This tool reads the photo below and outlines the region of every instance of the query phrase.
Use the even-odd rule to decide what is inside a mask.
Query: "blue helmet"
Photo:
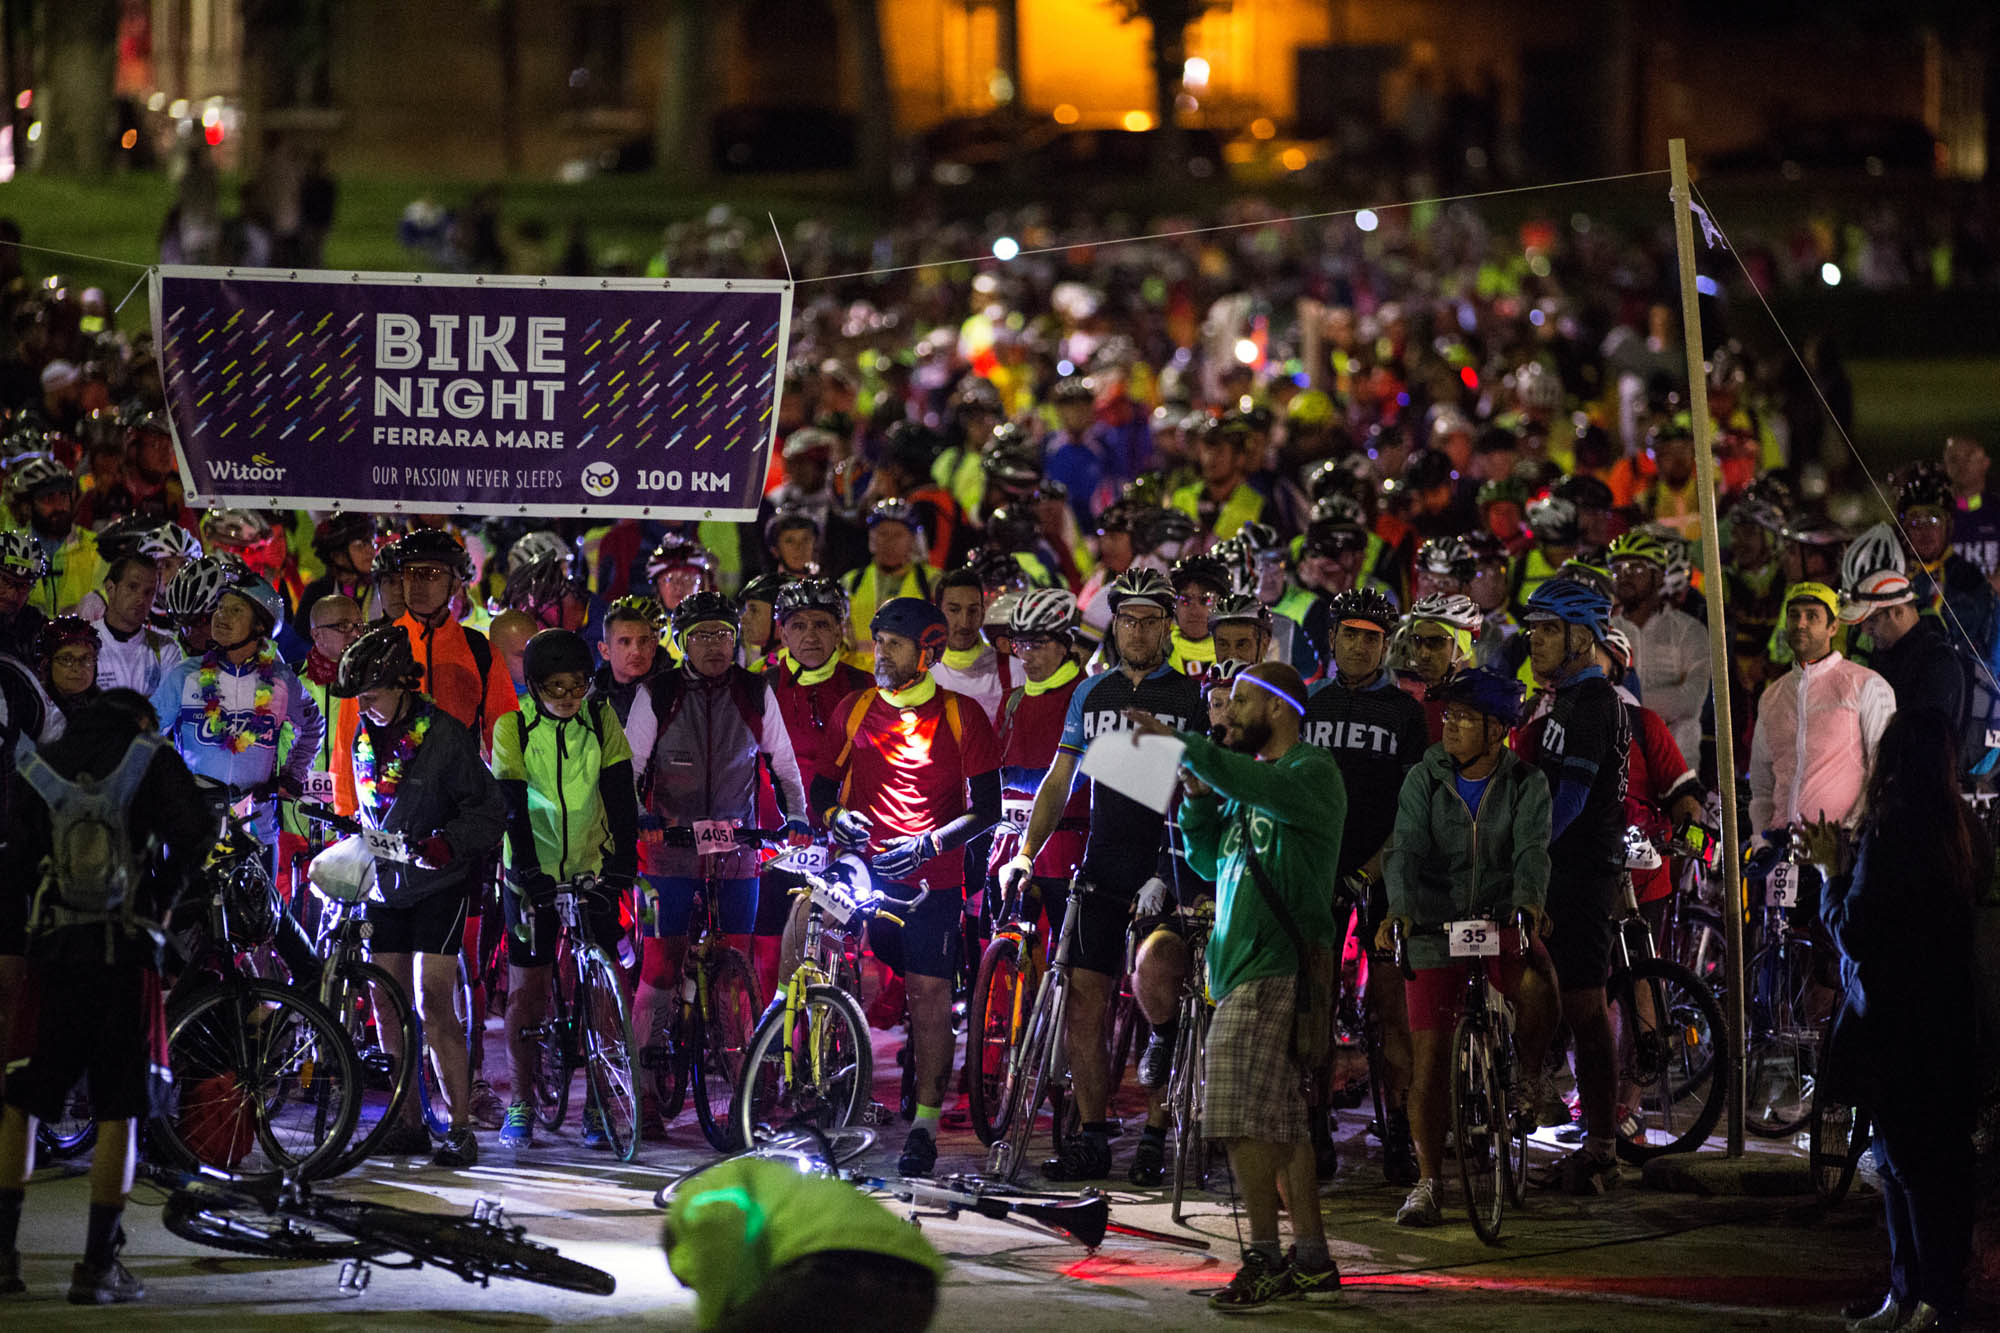
[[[1461,703],[1512,727],[1518,724],[1525,696],[1525,687],[1517,678],[1505,676],[1485,668],[1471,668],[1454,673],[1428,691],[1429,697],[1443,704]]]
[[[916,597],[895,597],[883,603],[872,618],[869,632],[887,632],[910,639],[923,651],[941,655],[946,645],[948,627],[944,613],[929,600]]]
[[[1601,641],[1608,631],[1612,600],[1607,594],[1575,579],[1551,578],[1540,584],[1527,601],[1523,620],[1537,616],[1551,616],[1566,623],[1585,626]]]

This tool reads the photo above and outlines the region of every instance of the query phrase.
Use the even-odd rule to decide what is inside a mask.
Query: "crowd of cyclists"
[[[1152,274],[1113,247],[1014,271],[968,264],[875,303],[802,303],[762,510],[753,523],[386,517],[187,506],[151,349],[84,313],[59,282],[14,290],[0,559],[0,738],[73,780],[103,779],[142,736],[206,790],[209,802],[147,801],[144,911],[155,922],[199,876],[218,805],[238,805],[290,904],[277,946],[295,981],[316,975],[303,868],[321,805],[403,839],[404,856],[377,858],[370,951],[421,1011],[448,1127],[399,1123],[382,1148],[457,1167],[534,1142],[530,1039],[547,1011],[558,888],[588,876],[611,888],[581,928],[626,966],[634,1033],[654,1033],[680,999],[697,897],[772,995],[797,909],[776,853],[816,845],[859,858],[914,911],[870,927],[869,1009],[906,1027],[903,1174],[930,1174],[961,1080],[955,1031],[985,930],[1007,909],[1076,922],[1064,1043],[1076,1116],[1041,1169],[1049,1181],[1163,1180],[1176,999],[1189,977],[1183,912],[1211,900],[1208,1121],[1273,1182],[1331,1176],[1343,1030],[1309,1061],[1291,1047],[1316,951],[1375,1025],[1380,1173],[1408,1191],[1399,1224],[1443,1222],[1444,1051],[1461,989],[1436,928],[1477,917],[1502,925],[1493,981],[1518,1007],[1524,1107],[1574,1143],[1545,1173],[1551,1186],[1589,1196],[1619,1183],[1618,1142],[1632,1133],[1605,990],[1633,829],[1661,843],[1705,827],[1720,780],[1744,783],[1753,866],[1798,861],[1810,905],[1819,879],[1793,830],[1860,819],[1871,758],[1893,713],[1941,713],[1974,785],[1999,754],[2000,524],[1979,442],[1961,437],[1896,475],[1882,521],[1852,532],[1799,452],[1803,411],[1729,342],[1704,363],[1721,489],[1719,531],[1702,520],[1679,337],[1664,306],[1567,294],[1563,285],[1609,262],[1586,231],[1511,259],[1470,215],[1452,211],[1386,253],[1336,245],[1315,276],[1293,271],[1314,241],[1276,226],[1186,248]],[[41,988],[40,1023],[17,1021],[0,1154],[0,1257],[11,1253],[34,1118],[48,1118],[83,1068],[50,1012],[46,940],[86,928],[65,913],[67,789],[9,776],[10,857],[48,857],[0,894],[0,1014]],[[1219,1307],[1248,1309],[1339,1285],[1313,1218],[1288,1254],[1252,1197],[1252,1242]],[[1188,745],[1185,792],[1166,814],[1079,774],[1094,739],[1171,730]],[[1147,1118],[1121,1165],[1110,1024],[1123,992],[1154,1022],[1135,1065]],[[137,1287],[114,1259],[115,1170],[72,1296],[130,1300]],[[474,1039],[496,930],[505,934],[504,1077]],[[1730,677],[1711,679],[1701,556],[1721,552]],[[1421,251],[1484,276],[1458,291],[1398,270]],[[1660,913],[1680,883],[1672,868],[1629,871],[1643,910]],[[785,847],[705,846],[714,825],[781,829]],[[147,1109],[107,1077],[95,1113],[129,1128]],[[1716,695],[1727,693],[1740,773],[1717,774]],[[644,1081],[638,1137],[663,1142],[673,1114]],[[1385,964],[1396,925],[1410,934],[1412,981]],[[158,985],[115,992],[133,1032]],[[1225,290],[1274,274],[1291,305]],[[593,1104],[583,1143],[609,1142]]]

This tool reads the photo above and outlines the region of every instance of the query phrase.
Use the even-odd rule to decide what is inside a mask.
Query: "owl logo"
[[[601,498],[611,495],[620,485],[620,475],[616,467],[609,463],[599,461],[586,466],[582,474],[582,485],[586,492],[593,497]]]

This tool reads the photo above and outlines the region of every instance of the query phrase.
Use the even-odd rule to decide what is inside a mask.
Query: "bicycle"
[[[733,1142],[741,1147],[771,1136],[774,1116],[831,1129],[858,1123],[869,1104],[873,1069],[869,1028],[855,995],[855,979],[844,941],[855,937],[866,920],[879,918],[901,927],[905,918],[884,908],[887,902],[908,913],[928,898],[926,889],[907,902],[889,898],[873,888],[871,874],[858,857],[842,856],[827,878],[807,874],[805,885],[791,891],[807,903],[804,944],[800,962],[759,1024],[740,1072],[732,1104]]]
[[[1013,1078],[1017,1065],[1013,1055],[1030,1018],[1031,997],[1038,993],[1048,958],[1037,911],[1030,920],[1025,890],[1008,897],[981,956],[967,1011],[968,1110],[971,1124],[981,1143],[990,1147],[1005,1134]]]
[[[288,1177],[277,1183],[240,1182],[226,1187],[210,1180],[155,1171],[149,1174],[172,1190],[163,1208],[163,1225],[181,1239],[223,1250],[281,1260],[342,1261],[338,1285],[342,1294],[355,1295],[367,1288],[371,1267],[414,1269],[435,1266],[484,1287],[494,1278],[522,1280],[582,1294],[609,1296],[617,1289],[614,1276],[561,1255],[551,1246],[527,1239],[524,1227],[511,1223],[498,1203],[481,1199],[466,1217],[445,1217],[372,1202],[315,1193],[306,1183]]]
[[[615,895],[606,894],[598,877],[587,875],[559,884],[553,898],[559,928],[546,1018],[542,1023],[524,1030],[533,1043],[533,1070],[526,1089],[516,1089],[514,1096],[532,1101],[538,1121],[553,1132],[564,1122],[575,1071],[584,1071],[587,1097],[597,1110],[614,1152],[622,1162],[635,1160],[639,1140],[637,1079],[634,1068],[631,1017],[614,961],[590,936],[586,924],[592,905],[615,908]],[[537,951],[536,911],[523,913],[530,951]]]
[[[1175,1045],[1167,1090],[1172,1165],[1171,1218],[1177,1224],[1185,1224],[1183,1202],[1190,1189],[1206,1187],[1210,1147],[1201,1135],[1201,1117],[1205,1086],[1206,1035],[1212,1012],[1207,983],[1206,947],[1214,919],[1214,900],[1206,899],[1182,913],[1190,968],[1180,995]]]
[[[205,931],[196,931],[193,957],[167,997],[168,1091],[148,1123],[151,1142],[162,1157],[186,1170],[202,1169],[239,1182],[271,1181],[287,1175],[308,1178],[329,1173],[345,1151],[360,1111],[362,1083],[358,1062],[341,1024],[312,999],[286,986],[247,974],[238,954],[263,942],[272,892],[264,850],[235,807],[225,803],[219,812],[222,834],[203,871],[209,889]],[[238,915],[238,903],[252,908]]]
[[[1831,999],[1819,1001],[1815,945],[1810,936],[1793,928],[1789,913],[1800,904],[1803,869],[1797,850],[1786,847],[1765,874],[1759,945],[1746,967],[1747,1001],[1745,1123],[1750,1132],[1772,1139],[1790,1136],[1809,1121],[1813,1108],[1819,1049],[1830,1017]],[[1815,1016],[1815,1009],[1823,1007],[1830,1012]]]
[[[1468,1213],[1476,1234],[1488,1245],[1499,1245],[1506,1207],[1524,1207],[1528,1134],[1510,1106],[1517,1083],[1514,1008],[1489,977],[1484,959],[1496,956],[1504,946],[1502,926],[1494,921],[1466,920],[1408,930],[1400,919],[1389,926],[1394,964],[1406,979],[1415,978],[1406,953],[1409,935],[1446,937],[1452,963],[1465,977],[1463,1006],[1451,1041],[1449,1078],[1453,1140]],[[1516,912],[1512,925],[1519,950],[1525,951],[1533,933],[1533,920],[1526,910]]]
[[[1850,1190],[1861,1160],[1872,1142],[1870,1119],[1865,1108],[1834,1100],[1823,1095],[1816,1097],[1809,1123],[1808,1158],[1816,1195],[1822,1204],[1831,1207],[1842,1202]]]
[[[719,882],[714,873],[714,857],[733,851],[739,842],[782,844],[790,838],[789,830],[732,826],[722,821],[698,821],[694,826],[659,829],[664,841],[697,848],[704,871],[690,920],[692,927],[681,969],[679,1002],[657,1014],[640,1047],[640,1067],[645,1071],[643,1087],[654,1096],[663,1123],[673,1120],[691,1091],[699,1124],[710,1145],[722,1152],[736,1147],[730,1110],[742,1068],[763,1013],[750,965],[741,952],[727,944],[719,923]]]
[[[1621,1087],[1636,1090],[1635,1100],[1625,1108],[1627,1124],[1617,1135],[1619,1157],[1634,1164],[1672,1153],[1692,1151],[1706,1141],[1726,1107],[1727,1064],[1723,1048],[1725,1030],[1720,1005],[1711,988],[1685,966],[1660,956],[1650,927],[1638,904],[1629,872],[1621,883],[1621,900],[1607,993],[1619,1058]],[[1699,856],[1698,849],[1682,839],[1651,839],[1636,828],[1628,831],[1628,864],[1649,868],[1662,855]]]

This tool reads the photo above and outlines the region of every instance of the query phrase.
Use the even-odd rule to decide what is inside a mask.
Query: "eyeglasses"
[[[1443,650],[1452,646],[1454,640],[1449,636],[1427,635],[1417,635],[1412,638],[1414,645],[1427,650]]]
[[[363,621],[350,619],[313,626],[313,633],[330,632],[346,637],[356,635],[363,629]]]
[[[684,637],[685,642],[690,645],[701,644],[712,645],[730,642],[736,638],[736,631],[727,629],[697,630],[687,633]]]
[[[1441,713],[1441,721],[1446,725],[1462,727],[1470,727],[1485,721],[1485,715],[1477,712],[1463,709],[1448,708]]]
[[[552,683],[543,683],[537,687],[540,694],[547,698],[557,700],[566,700],[580,698],[587,694],[590,687],[588,683],[572,687],[559,686]]]
[[[97,654],[87,651],[59,653],[52,658],[52,665],[71,670],[94,668]]]
[[[1116,624],[1131,629],[1156,629],[1165,625],[1170,617],[1164,615],[1143,617],[1122,613],[1115,617]]]
[[[403,568],[404,577],[421,583],[432,583],[445,581],[451,577],[450,571],[441,566],[429,565],[410,565]]]
[[[1053,636],[1034,635],[1030,636],[1013,636],[1010,641],[1013,653],[1019,655],[1042,648],[1057,642]]]
[[[1941,527],[1945,521],[1945,515],[1934,512],[1913,512],[1903,515],[1902,522],[1905,527],[1911,529],[1922,528],[1927,529]]]
[[[1178,605],[1195,605],[1212,609],[1217,603],[1219,599],[1217,594],[1210,593],[1194,594],[1190,593],[1178,595],[1177,600]]]

